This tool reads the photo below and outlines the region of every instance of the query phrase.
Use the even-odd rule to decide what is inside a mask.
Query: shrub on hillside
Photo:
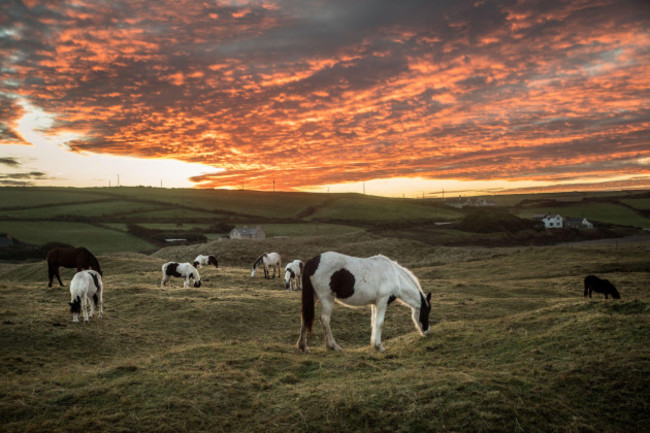
[[[478,233],[486,233],[507,232],[514,233],[523,230],[539,229],[539,223],[531,220],[523,219],[500,210],[487,210],[479,209],[465,216],[458,224],[457,229],[464,231]]]

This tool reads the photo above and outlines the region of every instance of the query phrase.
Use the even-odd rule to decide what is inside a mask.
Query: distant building
[[[12,236],[7,234],[0,234],[0,247],[11,246],[14,244]]]
[[[446,201],[445,204],[449,206],[458,208],[469,207],[491,207],[496,206],[496,202],[492,200],[483,199],[477,198],[463,198],[460,196],[456,199],[451,199]]]
[[[544,223],[545,228],[563,228],[563,217],[558,214],[553,215],[549,214],[537,214],[533,215],[532,219],[536,221],[540,221]]]
[[[259,227],[251,228],[246,227],[242,228],[236,228],[232,229],[228,235],[228,239],[247,239],[260,240],[265,239],[266,236],[264,231]]]
[[[565,223],[566,227],[568,227],[580,229],[593,229],[593,224],[590,222],[585,218],[577,218],[569,217],[565,219]]]

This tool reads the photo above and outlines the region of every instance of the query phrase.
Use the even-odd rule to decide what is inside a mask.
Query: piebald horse
[[[280,275],[281,269],[281,258],[279,254],[275,252],[269,253],[264,253],[256,260],[252,266],[252,270],[251,277],[255,276],[257,269],[260,265],[263,265],[265,277],[266,279],[270,279],[269,272],[269,267],[273,268],[273,279],[276,275],[276,267],[278,276]]]
[[[302,289],[301,278],[302,273],[304,266],[303,262],[297,259],[285,266],[285,285],[287,290],[295,290]]]
[[[75,323],[79,322],[79,314],[83,312],[84,322],[89,322],[89,317],[93,317],[95,308],[98,308],[98,318],[102,318],[103,314],[103,285],[101,275],[97,272],[93,270],[84,270],[75,274],[71,280],[70,289],[71,294],[70,311]],[[87,304],[90,304],[90,314],[88,314],[87,308]],[[93,302],[89,301],[92,296]]]
[[[198,255],[195,259],[193,263],[193,266],[198,269],[199,268],[204,267],[202,266],[212,265],[217,268],[219,267],[218,265],[218,261],[215,256],[211,255]]]
[[[330,328],[330,318],[333,305],[335,301],[351,308],[371,304],[371,323],[372,329],[370,343],[377,350],[381,352],[385,350],[381,341],[381,335],[386,309],[396,299],[411,308],[413,323],[421,335],[425,335],[429,328],[430,301],[431,293],[425,295],[416,276],[411,272],[385,256],[379,255],[368,258],[357,258],[333,252],[326,252],[309,260],[305,265],[302,280],[302,294],[301,331],[297,344],[299,351],[308,352],[307,335],[312,329],[315,313],[315,295],[321,303],[321,312],[320,319],[326,338],[326,347],[333,350],[342,350],[335,341]]]
[[[162,272],[161,289],[168,285],[171,289],[171,283],[170,281],[172,276],[185,279],[183,287],[188,288],[190,283],[190,279],[194,280],[193,286],[197,288],[201,287],[200,275],[195,267],[189,263],[167,262],[162,267]]]

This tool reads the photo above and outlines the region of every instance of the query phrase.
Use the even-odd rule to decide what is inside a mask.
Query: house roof
[[[244,236],[248,235],[252,235],[256,233],[259,229],[260,231],[262,229],[258,227],[254,228],[234,228],[233,231],[235,231]]]

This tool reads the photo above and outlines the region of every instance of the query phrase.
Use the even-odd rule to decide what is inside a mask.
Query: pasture
[[[110,253],[98,256],[105,274],[104,319],[78,324],[71,323],[69,287],[48,289],[45,262],[0,265],[0,429],[5,432],[99,431],[112,432],[136,431],[389,432],[433,431],[444,432],[642,432],[650,430],[650,291],[650,246],[647,242],[608,246],[525,247],[496,249],[435,247],[414,241],[383,238],[363,232],[323,236],[270,239],[261,242],[217,241],[202,245],[169,247],[150,255],[135,253]],[[300,293],[285,291],[282,279],[250,278],[250,264],[263,251],[279,251],[285,263],[295,258],[307,259],[327,249],[360,256],[382,253],[408,267],[420,278],[424,291],[432,291],[431,331],[421,338],[410,321],[410,309],[395,303],[388,308],[383,332],[384,354],[370,348],[370,309],[349,309],[336,305],[332,315],[331,330],[344,351],[326,351],[320,324],[315,323],[308,354],[298,353],[295,346],[300,328]],[[161,265],[168,260],[190,261],[199,253],[216,254],[221,267],[201,269],[202,287],[183,289],[181,279],[174,279],[172,288],[160,289]],[[621,301],[584,300],[582,279],[590,273],[612,280],[623,296]],[[61,270],[66,285],[74,272]]]

